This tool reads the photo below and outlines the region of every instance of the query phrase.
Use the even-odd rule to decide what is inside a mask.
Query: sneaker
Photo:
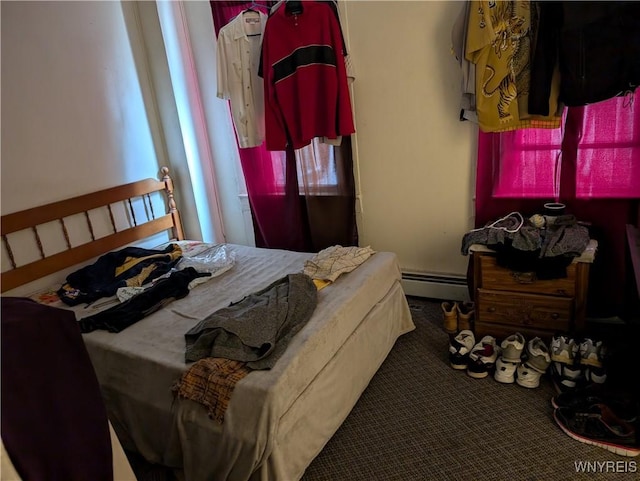
[[[449,347],[449,358],[452,369],[463,370],[467,369],[469,359],[469,355],[475,343],[474,333],[469,330],[463,330],[455,336],[455,338],[451,340]]]
[[[504,352],[501,357],[497,359],[495,368],[494,379],[501,383],[514,383],[516,370],[519,363],[509,362],[504,359]]]
[[[559,427],[570,437],[583,443],[598,446],[622,456],[636,456],[640,454],[640,447],[637,443],[637,438],[634,426],[616,416],[610,408],[603,404],[594,404],[583,410],[567,408],[559,408],[554,410],[554,418]]]
[[[443,312],[444,320],[443,327],[446,332],[452,334],[458,332],[457,302],[442,302],[441,307]]]
[[[483,378],[488,376],[489,372],[494,368],[498,355],[499,346],[497,346],[496,339],[492,336],[484,336],[473,348],[469,355],[469,363],[467,369],[467,374],[474,378]]]
[[[518,365],[516,371],[516,383],[521,386],[527,388],[537,388],[540,383],[540,379],[543,373],[539,371],[539,370],[528,365],[529,364],[525,362]]]
[[[581,365],[577,364],[570,365],[559,362],[552,362],[550,368],[551,378],[558,393],[561,393],[577,389],[583,387],[585,382],[584,369]]]
[[[474,308],[474,303],[472,302],[457,303],[457,315],[458,329],[463,330],[473,330]]]
[[[501,354],[503,360],[512,363],[521,363],[521,357],[525,344],[525,340],[523,335],[519,333],[516,333],[509,336],[502,341],[501,346],[502,353]]]
[[[590,383],[597,384],[604,384],[607,378],[607,374],[605,368],[601,367],[594,367],[588,366],[585,370],[585,380]]]
[[[606,350],[601,341],[594,341],[586,337],[579,345],[580,364],[601,368],[602,366],[602,359]]]
[[[546,345],[539,337],[535,337],[526,344],[524,352],[524,359],[530,368],[536,369],[541,373],[545,373],[551,362],[549,351]]]
[[[555,335],[552,339],[550,346],[550,354],[552,361],[567,364],[573,364],[579,347],[575,340],[567,336],[561,335]]]
[[[635,422],[640,416],[640,404],[625,394],[620,392],[614,392],[608,389],[598,385],[592,385],[568,392],[558,394],[551,399],[551,404],[555,409],[562,408],[568,408],[579,411],[583,411],[595,404],[603,404],[613,411],[615,415],[624,421],[631,423]]]

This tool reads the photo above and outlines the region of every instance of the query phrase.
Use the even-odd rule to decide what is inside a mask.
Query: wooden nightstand
[[[484,246],[472,246],[470,250],[473,264],[473,289],[475,305],[475,323],[474,332],[477,339],[485,335],[491,335],[500,340],[516,332],[520,332],[527,338],[538,336],[548,343],[553,335],[558,332],[580,331],[584,329],[590,265],[593,261],[598,242],[591,240],[583,255],[575,259],[567,269],[567,277],[548,280],[537,279],[534,273],[520,273],[498,266],[494,252]]]

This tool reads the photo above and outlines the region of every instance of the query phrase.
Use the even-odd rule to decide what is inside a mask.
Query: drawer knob
[[[535,282],[536,278],[535,273],[533,272],[514,272],[516,271],[512,272],[512,276],[516,282],[520,283],[521,284],[531,284]]]
[[[488,310],[488,312],[492,313],[496,312],[496,307],[492,307],[494,306],[490,307],[486,310]]]
[[[551,314],[551,318],[555,320],[557,320],[559,318],[559,314],[555,312]]]

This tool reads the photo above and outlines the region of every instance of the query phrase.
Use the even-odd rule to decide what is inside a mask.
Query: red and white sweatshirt
[[[282,6],[268,18],[263,37],[262,55],[265,103],[266,149],[271,150],[285,150],[289,143],[296,149],[306,146],[316,137],[326,137],[332,139],[355,132],[343,53],[344,47],[339,21],[327,3],[302,1],[303,11],[298,14],[291,14]]]

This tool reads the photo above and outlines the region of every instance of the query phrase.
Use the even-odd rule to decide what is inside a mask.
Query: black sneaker
[[[616,393],[601,386],[597,385],[591,385],[573,391],[569,391],[559,394],[551,399],[551,403],[554,408],[567,408],[579,411],[584,410],[595,404],[601,404],[605,405],[612,410],[615,415],[623,421],[631,423],[640,418],[640,406],[627,395],[620,393]]]
[[[554,418],[559,427],[570,437],[583,443],[601,447],[622,456],[636,456],[640,454],[640,446],[637,441],[635,428],[632,424],[620,419],[605,404],[595,404],[584,410],[577,410],[569,408],[559,408],[554,410]]]
[[[565,364],[560,362],[552,361],[550,368],[550,375],[555,388],[558,393],[562,393],[583,388],[586,382],[584,370],[585,372],[586,369],[578,363],[570,364]]]

